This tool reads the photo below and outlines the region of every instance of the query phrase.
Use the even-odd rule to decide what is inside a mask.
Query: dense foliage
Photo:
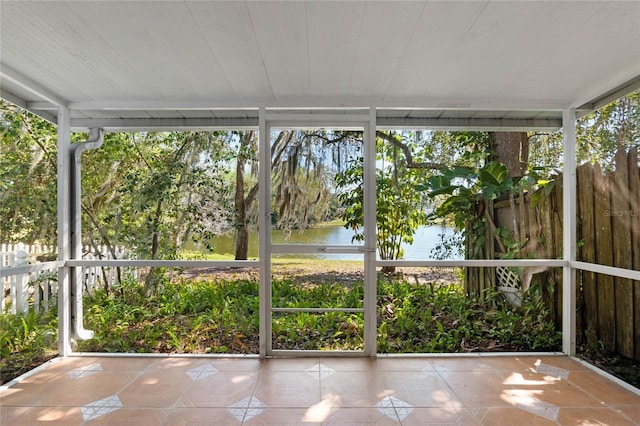
[[[7,382],[16,376],[25,373],[48,359],[57,355],[57,310],[53,309],[40,315],[33,310],[25,315],[16,315],[5,313],[0,313],[0,384]]]
[[[402,244],[413,244],[413,237],[419,226],[426,223],[425,200],[421,193],[415,190],[415,186],[423,179],[424,172],[409,168],[398,147],[392,144],[385,143],[384,139],[377,137],[376,192],[376,246],[380,259],[385,260],[401,259],[404,255]],[[346,227],[354,231],[354,241],[364,241],[364,158],[360,157],[351,161],[346,169],[335,176],[340,200],[344,208],[342,216]],[[406,145],[409,137],[392,132],[381,133],[389,140],[395,141],[410,150],[412,147]],[[391,271],[394,269],[386,267],[385,271]]]
[[[0,243],[22,242],[27,243],[38,243],[51,246],[55,244],[57,232],[56,187],[57,138],[55,126],[19,108],[0,100]]]
[[[85,326],[96,333],[94,339],[80,343],[80,350],[101,352],[219,353],[258,353],[258,283],[250,280],[178,281],[164,281],[162,293],[146,298],[141,286],[133,282],[125,283],[121,291],[110,294],[98,293],[93,300],[86,300]],[[404,281],[380,279],[378,283],[378,352],[399,353],[486,351],[497,350],[558,350],[561,339],[543,304],[527,300],[521,309],[510,307],[495,293],[482,302],[467,298],[458,285],[414,284]],[[363,318],[361,313],[333,312],[322,313],[287,312],[274,314],[272,329],[275,349],[332,349],[357,350],[363,348]],[[273,306],[288,308],[328,307],[337,308],[362,308],[363,283],[329,283],[321,285],[300,284],[297,280],[282,279],[274,281]]]

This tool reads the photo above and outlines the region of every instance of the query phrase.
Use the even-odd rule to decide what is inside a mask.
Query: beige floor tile
[[[621,406],[617,407],[611,407],[615,412],[624,417],[640,425],[640,406]]]
[[[81,424],[84,420],[80,408],[76,407],[30,407],[22,411],[19,416],[13,417],[7,425],[16,426],[43,424],[52,425],[61,425],[65,426]]]
[[[518,401],[518,398],[524,396],[525,399],[530,396],[546,403],[555,405],[561,407],[580,407],[599,406],[598,401],[578,387],[566,381],[562,381],[552,385],[536,387],[530,387],[526,389],[518,388],[505,389],[502,394],[510,400]]]
[[[635,423],[617,413],[615,410],[606,407],[598,408],[588,407],[590,408],[561,408],[558,419],[558,423],[562,425],[592,425],[631,426],[637,423]]]
[[[45,370],[5,390],[0,393],[0,406],[36,406],[47,405],[45,399],[71,381],[71,378],[63,371],[51,371]]]
[[[183,357],[168,357],[166,358],[158,359],[151,362],[145,372],[166,371],[186,371],[205,365],[212,364],[215,360],[205,358]]]
[[[405,372],[410,371],[436,371],[434,366],[427,358],[399,357],[381,357],[376,360],[376,371],[390,371]]]
[[[502,374],[503,380],[502,384],[506,386],[521,387],[528,387],[535,386],[544,389],[545,386],[556,384],[564,380],[561,376],[545,373],[539,373],[532,371],[527,371],[523,370],[519,371],[515,371],[503,371]]]
[[[148,357],[124,356],[109,357],[91,356],[83,356],[79,357],[71,357],[57,360],[48,370],[62,370],[67,371],[81,368],[95,364],[100,364],[102,369],[106,371],[142,371],[148,368],[157,358]]]
[[[67,382],[43,399],[43,405],[54,406],[80,406],[117,394],[133,381],[134,377],[130,372],[100,372],[90,376],[86,376]]]
[[[242,423],[237,419],[225,408],[210,408],[178,408],[167,411],[167,417],[164,424],[168,426],[206,425],[211,426],[218,425],[222,426],[237,425]]]
[[[590,371],[576,371],[569,374],[568,380],[604,404],[611,405],[640,405],[640,396],[637,395],[627,390],[621,386],[609,380]]]
[[[473,387],[475,388],[453,389],[455,395],[464,407],[471,408],[500,407],[511,407],[515,405],[501,392],[489,391],[480,387]]]
[[[38,387],[31,386],[31,390],[27,387],[19,384],[0,393],[0,410],[13,407],[36,407],[44,405],[43,399],[49,396],[49,392],[45,391],[41,391]]]
[[[93,364],[98,363],[106,359],[105,357],[76,357],[58,358],[54,359],[51,365],[46,370],[55,371],[60,370],[67,371],[75,369],[80,368]]]
[[[140,372],[146,370],[153,362],[155,358],[143,357],[106,357],[104,358],[98,358],[95,362],[99,363],[104,371],[119,371]]]
[[[541,357],[521,356],[523,357],[501,356],[494,357],[488,356],[482,356],[482,362],[491,368],[499,371],[503,370],[510,371],[531,371],[535,366],[535,364]]]
[[[0,424],[17,425],[47,422],[51,424],[81,424],[87,409],[83,405],[107,400],[109,408],[86,424],[240,424],[243,419],[246,424],[409,424],[565,425],[640,425],[640,397],[565,356],[519,357],[366,358],[226,359],[187,357],[72,357],[56,361],[11,387],[0,391]]]
[[[319,360],[319,363],[336,371],[341,371],[345,372],[354,371],[380,371],[381,366],[380,361],[373,358],[363,357],[365,358],[328,358]]]
[[[168,416],[167,411],[161,409],[143,408],[129,408],[125,407],[120,409],[88,421],[84,424],[91,425],[159,425],[166,421]]]
[[[39,372],[21,380],[20,385],[31,385],[33,384],[41,386],[51,385],[55,383],[55,386],[58,386],[63,383],[72,381],[72,376],[70,375],[68,370],[54,370],[46,369]]]
[[[244,358],[240,359],[236,358],[222,358],[220,359],[210,360],[211,364],[219,370],[225,372],[256,372],[262,370],[263,361],[257,358]]]
[[[432,372],[389,372],[384,374],[384,383],[389,394],[416,407],[458,407],[462,405],[460,400],[449,386],[446,381],[442,379],[438,373]]]
[[[476,414],[476,418],[480,420],[481,424],[487,426],[549,426],[558,424],[554,420],[542,417],[518,408],[489,408],[486,410],[482,410],[480,414]]]
[[[474,357],[447,357],[430,359],[435,366],[437,371],[473,372],[491,372],[495,369],[486,361],[486,357]]]
[[[569,357],[561,355],[556,356],[544,356],[537,359],[535,363],[537,365],[541,363],[552,366],[564,369],[570,371],[589,371],[589,369],[575,360]]]
[[[219,371],[226,372],[258,372],[262,367],[263,361],[257,358],[238,358],[234,357],[224,358],[188,357],[173,356],[156,360],[145,370],[148,371],[166,370],[177,371],[187,371],[205,365],[210,365],[214,367]]]
[[[20,406],[16,407],[10,406],[0,406],[0,425],[8,425],[13,424],[12,420],[16,419],[26,413],[27,411],[32,409],[32,407],[28,407]]]
[[[363,424],[384,426],[397,425],[401,424],[397,418],[392,418],[382,413],[374,408],[342,408],[337,411],[322,424],[332,426],[365,425]]]
[[[275,371],[261,372],[260,378],[255,388],[254,396],[264,403],[269,407],[281,407],[288,408],[305,407],[310,407],[321,401],[320,382],[319,380],[311,376],[306,372]]]
[[[259,414],[244,421],[242,425],[253,425],[257,426],[262,425],[298,425],[302,424],[309,425],[320,425],[338,409],[328,406],[326,411],[320,411],[311,409],[293,408],[268,408]]]
[[[417,408],[401,421],[403,426],[434,425],[444,425],[477,426],[481,425],[480,421],[474,417],[470,411],[465,408]]]
[[[127,386],[122,389],[118,395],[124,405],[136,407],[173,407],[193,385],[193,380],[183,371],[177,371],[157,370],[143,373]]]
[[[504,372],[490,371],[455,371],[451,372],[439,371],[438,374],[444,380],[452,387],[459,388],[472,388],[481,387],[487,390],[499,390],[503,388],[505,384]]]
[[[610,408],[623,417],[632,421],[640,425],[640,406],[625,406],[621,407],[612,407]]]
[[[258,373],[236,372],[220,372],[207,379],[198,380],[193,382],[183,394],[178,402],[177,406],[190,407],[227,407],[231,404],[251,396],[254,391],[258,378]]]
[[[390,394],[382,378],[378,373],[372,372],[336,372],[321,380],[321,394],[324,399],[331,398],[338,407],[372,407],[382,399]]]
[[[284,372],[303,372],[308,369],[318,365],[320,362],[318,358],[274,358],[261,361],[261,371],[270,372],[268,371],[277,372],[281,371]]]

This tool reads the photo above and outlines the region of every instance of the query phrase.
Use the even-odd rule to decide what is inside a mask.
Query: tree
[[[335,187],[334,174],[345,166],[347,159],[361,148],[362,141],[360,132],[316,130],[282,130],[273,133],[270,147],[273,197],[271,208],[273,224],[278,228],[288,230],[297,229],[302,230],[312,223],[330,219],[329,213],[334,211]],[[254,132],[237,132],[238,143],[235,192],[234,200],[235,204],[236,249],[235,256],[236,260],[247,259],[249,227],[254,225],[255,215],[251,214],[254,210],[259,186],[256,177],[257,142]],[[250,172],[247,176],[247,168],[250,164]]]
[[[377,138],[377,157],[379,165],[376,170],[376,215],[377,237],[376,246],[381,260],[393,260],[402,258],[403,254],[402,243],[413,243],[413,236],[420,225],[426,223],[426,215],[424,211],[424,198],[415,188],[421,178],[421,167],[408,168],[410,164],[416,164],[408,138],[401,142],[401,135],[393,132],[378,132],[383,136]],[[361,157],[350,163],[349,167],[337,176],[337,185],[341,189],[340,198],[344,208],[345,227],[355,230],[354,241],[364,241],[363,219],[364,220],[363,170],[363,158]],[[395,267],[383,267],[383,272],[388,273],[395,271]],[[383,143],[390,140],[390,144]]]
[[[212,235],[229,226],[231,219],[231,187],[227,176],[230,172],[228,165],[232,153],[219,133],[211,132],[174,132],[170,133],[139,133],[106,135],[102,148],[87,152],[83,158],[83,182],[82,207],[85,224],[84,237],[94,244],[98,241],[108,247],[115,255],[115,247],[122,245],[133,250],[140,259],[173,259],[190,239],[206,242]],[[161,276],[160,270],[152,268],[146,279],[147,292],[153,292]]]
[[[0,242],[7,243],[40,243],[52,247],[56,245],[57,231],[56,175],[57,171],[57,137],[54,125],[7,102],[0,100],[0,175]]]
[[[250,213],[254,208],[258,192],[257,175],[258,171],[257,152],[257,139],[254,131],[232,133],[239,139],[239,144],[236,159],[236,169],[234,203],[235,209],[234,226],[236,235],[235,256],[235,260],[247,260],[249,244],[249,227],[256,221],[255,215],[251,216]],[[253,181],[249,190],[246,189],[247,183],[246,169],[249,162],[251,166],[249,175]]]
[[[577,163],[581,164],[585,162],[600,163],[604,171],[610,171],[613,166],[615,153],[621,148],[627,150],[634,147],[640,150],[640,89],[576,120],[577,122],[576,132],[577,146]],[[530,166],[550,171],[558,169],[562,166],[562,131],[546,133],[535,133],[531,135]]]

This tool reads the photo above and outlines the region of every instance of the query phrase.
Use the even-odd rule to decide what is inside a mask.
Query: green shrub
[[[4,313],[0,314],[0,383],[4,383],[31,369],[57,354],[57,310],[54,308],[47,312],[40,314],[32,310],[27,314],[10,314]]]
[[[378,351],[390,353],[411,352],[415,353],[489,351],[497,350],[508,351],[540,351],[559,350],[561,342],[561,334],[555,328],[555,324],[549,320],[548,310],[544,305],[525,298],[522,308],[510,307],[498,292],[487,292],[483,303],[467,297],[459,285],[419,285],[401,281],[389,281],[381,280],[378,284]]]

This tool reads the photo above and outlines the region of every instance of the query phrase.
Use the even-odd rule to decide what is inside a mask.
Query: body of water
[[[348,245],[352,244],[353,231],[340,226],[325,226],[316,228],[309,228],[301,232],[294,230],[289,233],[279,230],[272,230],[272,244],[313,244],[336,245]],[[445,226],[420,226],[416,232],[413,245],[404,245],[404,260],[415,260],[434,259],[432,252],[437,246],[442,245],[442,237],[447,238],[453,235],[453,229]],[[214,248],[214,253],[233,255],[235,250],[234,235],[215,237],[211,242]],[[273,256],[284,257],[309,257],[327,259],[350,259],[355,260],[362,259],[362,255],[338,254],[306,255],[297,255],[279,254]],[[258,234],[254,230],[250,235],[248,257],[253,258],[258,258]],[[189,249],[198,250],[198,247],[189,247]]]

